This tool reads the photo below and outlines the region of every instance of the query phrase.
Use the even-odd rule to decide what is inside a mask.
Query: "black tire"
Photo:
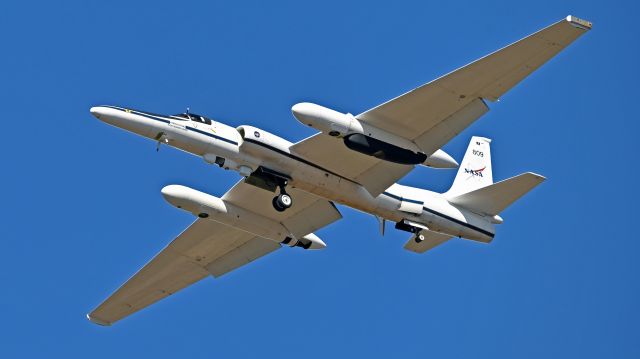
[[[278,197],[274,197],[272,200],[272,204],[274,208],[275,209],[280,212],[282,212],[286,210],[287,209],[283,207],[279,204]]]

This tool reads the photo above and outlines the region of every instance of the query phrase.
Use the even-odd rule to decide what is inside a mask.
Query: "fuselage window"
[[[177,119],[184,120],[189,120],[209,125],[213,122],[209,119],[203,116],[195,114],[187,113],[183,113],[181,114],[173,115],[172,117]]]
[[[191,120],[197,122],[209,125],[211,125],[211,120],[203,116],[193,114],[189,114],[189,115],[191,118]]]
[[[189,117],[185,114],[179,114],[175,115],[170,116],[175,119],[181,120],[185,121],[183,120],[189,120]]]

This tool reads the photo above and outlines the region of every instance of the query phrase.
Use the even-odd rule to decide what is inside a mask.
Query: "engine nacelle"
[[[281,223],[270,218],[252,212],[228,202],[220,198],[181,185],[170,185],[162,188],[162,194],[169,203],[178,208],[192,213],[200,218],[212,220],[273,241],[295,247],[300,247],[306,249],[322,249],[327,246],[322,240],[312,233],[296,239]]]
[[[438,150],[430,156],[426,155],[414,142],[370,125],[366,122],[360,121],[350,114],[344,114],[322,106],[310,103],[299,103],[292,107],[293,115],[302,123],[331,136],[342,138],[346,146],[355,151],[384,160],[401,164],[414,165],[423,164],[427,166],[439,168],[454,168],[458,166],[457,162],[442,150]]]
[[[334,137],[343,137],[349,134],[354,133],[364,134],[365,132],[362,123],[356,119],[352,114],[344,114],[322,106],[311,103],[298,103],[292,107],[292,112],[295,118],[305,125],[312,127],[324,133]]]

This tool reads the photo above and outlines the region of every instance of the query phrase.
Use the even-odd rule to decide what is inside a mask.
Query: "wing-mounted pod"
[[[170,185],[162,188],[162,194],[166,201],[177,208],[187,211],[202,219],[212,220],[225,225],[292,247],[300,247],[306,249],[322,249],[327,246],[319,237],[312,233],[297,238],[280,222],[253,212],[217,197],[188,187],[177,185]]]
[[[454,159],[443,151],[439,150],[429,156],[425,153],[412,141],[370,125],[366,122],[358,120],[352,114],[344,114],[322,106],[310,103],[299,103],[292,107],[293,114],[301,123],[314,128],[330,136],[341,138],[346,146],[352,150],[387,161],[401,164],[412,165],[422,164],[428,166],[438,168],[455,168],[458,164]]]

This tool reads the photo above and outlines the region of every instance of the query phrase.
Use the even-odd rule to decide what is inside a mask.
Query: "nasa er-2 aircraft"
[[[295,144],[253,126],[231,127],[203,116],[190,113],[166,116],[115,106],[96,106],[89,111],[96,117],[107,123],[201,157],[208,163],[239,172],[243,178],[220,198],[181,185],[169,185],[162,189],[162,194],[169,203],[198,217],[193,223],[121,287],[87,316],[93,323],[109,325],[210,275],[218,277],[286,245],[321,250],[326,244],[313,232],[342,218],[334,202],[377,216],[382,234],[386,221],[394,222],[396,228],[413,234],[403,247],[413,252],[422,253],[455,237],[488,243],[494,238],[495,225],[504,222],[498,214],[545,179],[540,175],[528,172],[493,184],[489,138],[472,137],[450,190],[442,194],[395,183],[418,165],[452,169],[458,165],[441,147],[489,110],[485,100],[494,101],[592,27],[590,22],[569,16],[564,19],[485,57],[356,116],[345,114],[311,103],[295,104],[291,110],[296,119],[320,132]]]

